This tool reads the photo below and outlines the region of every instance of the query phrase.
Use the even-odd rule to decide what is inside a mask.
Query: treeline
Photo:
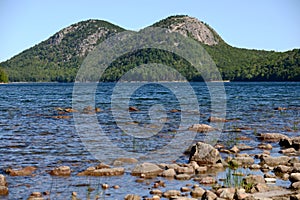
[[[101,37],[94,43],[84,48],[92,49],[108,37],[118,32],[125,30],[110,23],[99,20],[89,20],[70,26],[77,27],[75,31],[66,33],[58,45],[55,43],[57,38],[60,37],[63,31],[56,34],[47,40],[21,53],[9,60],[0,64],[3,69],[0,72],[0,82],[7,82],[7,79],[12,82],[73,82],[82,63],[86,55],[79,54],[80,44],[103,27],[108,30],[107,34]],[[204,49],[208,52],[222,75],[223,80],[240,81],[300,81],[300,48],[285,52],[281,52],[241,49],[233,47],[227,44],[216,34],[220,43],[212,46],[203,45]],[[191,81],[203,81],[203,77],[209,77],[211,80],[218,79],[217,74],[209,68],[201,74],[187,61],[175,54],[166,51],[155,49],[144,49],[126,54],[114,61],[105,71],[101,77],[101,81],[118,81],[125,73],[130,72],[137,81],[142,80],[161,80],[178,81],[184,79]],[[167,18],[153,25],[167,28],[172,23],[181,23],[180,16],[176,16]],[[88,80],[99,80],[100,74],[95,70],[91,69]],[[144,65],[153,66],[153,69],[140,67]],[[196,50],[191,47],[188,52],[194,53]],[[167,69],[163,66],[171,66],[174,70]]]

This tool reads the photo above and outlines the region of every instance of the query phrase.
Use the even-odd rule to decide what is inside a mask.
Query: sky
[[[138,30],[143,28],[171,15],[183,14],[195,17],[208,24],[229,44],[236,47],[252,49],[259,49],[279,51],[285,51],[300,47],[300,0],[125,0],[76,0],[0,0],[0,25],[1,29],[0,38],[0,62],[4,61],[31,47],[48,38],[63,28],[83,20],[92,19],[98,19],[105,20],[130,30]]]

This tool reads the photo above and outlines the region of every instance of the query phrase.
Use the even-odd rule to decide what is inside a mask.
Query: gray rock
[[[269,156],[267,157],[261,157],[260,160],[261,160],[260,165],[266,164],[270,166],[287,165],[290,159],[290,158],[286,156],[274,157]]]
[[[188,180],[192,177],[188,174],[179,174],[175,176],[175,179],[180,180]]]
[[[155,176],[159,174],[164,171],[161,168],[155,164],[149,163],[142,163],[144,164],[139,164],[132,170],[131,174],[134,176],[141,176],[139,175],[144,174],[148,176]]]
[[[233,159],[236,160],[239,166],[240,165],[245,166],[246,165],[250,165],[254,164],[254,159],[251,157],[237,157]]]
[[[274,172],[285,173],[291,172],[292,170],[292,168],[284,165],[278,165],[278,166],[274,168]]]
[[[206,190],[201,199],[202,200],[214,200],[218,197],[217,196],[214,192],[207,190]]]
[[[289,177],[289,180],[292,182],[296,182],[300,181],[300,173],[291,173]]]
[[[209,144],[203,143],[201,142],[197,142],[196,144],[192,146],[191,152],[190,155],[189,162],[194,161],[198,163],[199,165],[208,164],[216,164],[221,158],[219,151]]]
[[[294,182],[291,184],[291,188],[296,189],[300,189],[300,181],[296,182]]]
[[[174,169],[166,169],[168,170],[164,170],[161,174],[162,177],[175,177],[176,173]]]

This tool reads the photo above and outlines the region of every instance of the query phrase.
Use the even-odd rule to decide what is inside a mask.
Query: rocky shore
[[[186,151],[189,153],[189,163],[139,163],[135,158],[121,158],[116,160],[110,165],[102,163],[75,174],[75,176],[123,176],[127,169],[122,165],[129,164],[135,166],[131,169],[130,174],[138,183],[149,182],[149,195],[131,194],[124,195],[124,200],[136,200],[143,199],[147,200],[170,199],[178,200],[197,199],[219,200],[224,199],[265,199],[300,200],[300,137],[290,138],[282,134],[270,133],[258,134],[258,138],[262,143],[256,147],[262,150],[261,154],[250,155],[245,153],[240,153],[248,147],[244,145],[233,146],[231,149],[225,149],[223,145],[218,144],[214,146],[201,142],[197,142]],[[25,167],[21,169],[13,169],[9,168],[5,170],[6,175],[0,174],[0,195],[3,196],[9,195],[9,182],[6,181],[6,176],[31,176],[38,169],[34,167]],[[53,176],[69,177],[74,175],[70,166],[58,166],[47,173]],[[176,181],[190,181],[190,184],[183,184],[180,188],[165,189],[166,185],[164,179],[168,180],[172,179]],[[43,192],[35,191],[26,199],[35,200],[49,199],[49,191]],[[283,155],[275,157],[270,156],[270,151],[273,143],[278,143],[281,147],[280,153]],[[117,190],[121,187],[118,185],[112,185],[108,182],[101,185],[103,191],[111,188]],[[199,125],[195,125],[191,128],[201,132],[210,131],[209,127]],[[214,174],[220,171],[226,171],[227,175],[226,180],[219,180]],[[274,184],[279,180],[289,181],[290,184],[288,188],[281,187]],[[254,173],[243,174],[238,171],[240,168],[249,170]],[[70,196],[74,200],[79,200],[77,192],[75,190]],[[261,171],[265,175],[257,175],[256,171]],[[210,186],[211,189],[205,189],[205,186]],[[101,199],[99,196],[90,199]],[[155,177],[163,177],[157,181]]]

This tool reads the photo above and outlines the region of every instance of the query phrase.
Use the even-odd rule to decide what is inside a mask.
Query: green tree
[[[6,72],[2,69],[0,67],[0,83],[6,83],[10,80],[8,80],[8,76]]]

